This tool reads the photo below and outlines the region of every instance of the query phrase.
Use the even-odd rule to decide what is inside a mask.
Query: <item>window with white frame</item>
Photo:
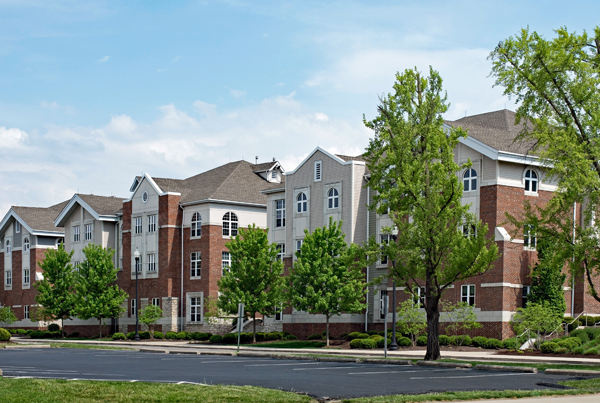
[[[468,305],[474,306],[475,304],[475,285],[462,285],[461,288],[461,301],[466,303],[467,301]]]
[[[158,298],[152,298],[151,304],[153,305],[151,306],[155,306],[160,307],[160,299]]]
[[[189,306],[190,310],[190,322],[202,322],[202,298],[200,297],[191,297],[189,298],[190,302]]]
[[[137,303],[136,299],[132,299],[131,302],[131,316],[136,316],[137,312]]]
[[[5,245],[5,253],[7,254],[11,254],[11,244],[10,240],[6,240]]]
[[[282,321],[283,319],[283,309],[281,306],[273,308],[275,309],[274,321]]]
[[[222,276],[226,275],[225,274],[225,271],[229,271],[230,270],[231,262],[231,256],[230,252],[222,252]]]
[[[525,285],[524,284],[522,291],[522,307],[525,308],[527,304],[529,296],[531,293],[531,286]]]
[[[72,227],[73,233],[73,242],[79,242],[80,240],[80,226],[74,226]]]
[[[155,272],[156,270],[156,255],[154,254],[148,254],[148,271],[151,272]]]
[[[229,236],[233,237],[238,235],[238,218],[236,214],[232,212],[227,212],[223,217],[223,236]]]
[[[15,221],[15,233],[20,233],[21,231],[21,223],[17,221]]]
[[[141,273],[142,265],[142,257],[141,255],[138,259],[134,259],[135,265],[135,271],[138,271],[136,272]]]
[[[285,244],[281,243],[283,244],[277,244],[277,256],[278,260],[283,261],[283,259],[285,255]]]
[[[385,299],[386,299],[388,295],[388,291],[386,290],[380,290],[379,301],[379,319],[383,320],[384,319],[386,314],[385,309]]]
[[[156,227],[157,215],[155,214],[153,215],[149,215],[148,218],[148,231],[149,233],[156,232]]]
[[[24,305],[24,319],[30,319],[30,309],[29,305]]]
[[[73,267],[74,271],[79,271],[79,269],[80,261],[74,261],[73,263]]]
[[[298,254],[301,253],[301,247],[302,249],[303,240],[301,239],[299,239],[295,241],[295,249]]]
[[[307,212],[307,197],[305,193],[301,192],[297,195],[296,199],[297,209],[297,213]]]
[[[28,285],[30,282],[30,269],[24,269],[23,272],[23,284]]]
[[[85,240],[92,240],[93,225],[91,224],[86,224],[85,227]]]
[[[143,230],[142,225],[142,217],[135,217],[134,221],[135,225],[135,234],[141,234]]]
[[[317,182],[322,180],[322,161],[316,161],[314,164],[314,181]]]
[[[191,277],[194,278],[200,278],[201,276],[201,252],[192,252],[191,255]]]
[[[197,212],[196,212],[192,215],[191,224],[191,237],[200,237],[201,235],[201,215]]]
[[[327,202],[327,208],[330,209],[338,208],[339,206],[339,193],[337,189],[333,188],[332,188],[328,191]]]
[[[538,189],[538,176],[536,172],[532,169],[527,169],[524,176],[525,191],[528,192],[537,193]]]
[[[24,252],[28,252],[30,249],[30,242],[28,237],[25,237],[23,243],[23,250]]]
[[[526,224],[524,227],[524,247],[527,248],[531,249],[535,249],[537,240],[535,230],[532,224]]]
[[[477,173],[475,169],[471,168],[466,170],[463,177],[464,192],[475,191],[477,190]]]
[[[283,200],[277,200],[275,201],[275,205],[276,209],[275,210],[276,214],[275,227],[279,228],[281,227],[285,227],[285,200],[281,199]]]
[[[5,273],[5,285],[8,286],[12,286],[12,271],[10,270],[6,270]]]
[[[149,195],[147,191],[144,191],[142,195],[142,199],[143,203],[147,203],[149,199]]]
[[[271,179],[276,180],[278,178],[278,174],[277,170],[273,170],[272,172],[271,170]]]
[[[425,287],[423,286],[416,286],[414,289],[414,294],[415,300],[419,302],[420,307],[425,307]]]
[[[389,264],[388,263],[388,256],[384,253],[385,245],[389,244],[390,236],[389,234],[381,234],[380,237],[381,253],[380,260],[380,264],[385,265]]]
[[[472,224],[471,225],[467,224],[466,224],[462,226],[463,237],[468,238],[475,237],[476,235],[476,226]]]

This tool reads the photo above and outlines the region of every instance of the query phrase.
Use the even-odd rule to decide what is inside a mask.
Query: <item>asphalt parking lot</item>
[[[0,350],[0,367],[6,377],[54,378],[76,380],[113,380],[135,382],[153,382],[240,385],[250,385],[290,391],[303,392],[319,397],[356,397],[380,395],[453,391],[521,389],[526,390],[551,388],[553,383],[569,379],[569,376],[480,371],[471,369],[439,368],[417,366],[285,360],[268,358],[192,355],[159,354],[117,350],[47,349],[26,349]]]

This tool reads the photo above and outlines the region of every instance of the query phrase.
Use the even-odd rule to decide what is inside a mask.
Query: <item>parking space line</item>
[[[347,366],[345,367],[331,367],[313,368],[294,368],[293,370],[300,371],[311,370],[309,371],[319,370],[338,369],[343,369],[356,368],[354,367]]]
[[[447,371],[447,369],[442,369],[444,370],[413,370],[409,371],[405,370],[389,371],[376,371],[378,372],[372,371],[364,372],[348,373],[349,375],[353,375],[374,374],[379,374],[400,373],[406,373],[427,372],[436,372]]]
[[[244,365],[248,367],[265,366],[281,366],[300,365],[318,365],[322,363],[316,362],[311,362],[309,363],[295,363],[275,364],[262,364],[248,365]]]
[[[205,361],[201,361],[201,363],[233,363],[246,362],[265,361],[273,361],[273,359],[265,359],[255,360],[249,359],[245,359],[243,360],[215,360]]]
[[[502,374],[480,375],[471,375],[459,376],[437,377],[414,377],[408,378],[412,380],[421,379],[451,379],[474,378],[491,377],[506,376],[515,376],[530,375],[534,375],[536,374],[522,373],[513,373],[509,374]]]

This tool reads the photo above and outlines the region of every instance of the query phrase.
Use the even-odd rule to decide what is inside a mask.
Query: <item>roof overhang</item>
[[[11,208],[4,217],[0,223],[0,233],[4,233],[12,220],[17,221],[21,224],[21,226],[27,230],[30,234],[38,236],[64,236],[64,231],[56,230],[58,231],[49,231],[37,230],[32,228]]]
[[[265,194],[269,194],[285,192],[285,187],[281,187],[283,188],[269,189],[261,191],[261,193]]]
[[[62,227],[77,207],[77,205],[81,206],[91,214],[95,220],[116,222],[120,220],[117,215],[100,215],[83,200],[79,195],[75,194],[54,221],[55,226]]]
[[[137,190],[143,181],[147,180],[154,189],[159,196],[172,195],[181,196],[181,193],[175,192],[165,192],[158,186],[154,180],[148,173],[144,173],[140,180],[138,177],[136,177],[130,189],[133,192],[129,199],[124,200],[123,203],[131,201]]]
[[[205,199],[201,200],[193,201],[179,204],[183,207],[199,204],[206,203],[215,203],[231,205],[237,205],[253,207],[267,208],[266,204],[253,203],[234,201],[229,200],[209,199]]]
[[[352,160],[346,161],[337,156],[318,146],[292,171],[286,173],[287,176],[293,174],[311,158],[315,153],[319,151],[323,153],[335,161],[343,165],[366,165],[364,161],[360,161]]]
[[[285,173],[285,171],[283,167],[281,165],[279,161],[275,161],[271,167],[270,168],[261,170],[253,171],[254,173],[267,172],[272,170],[278,167],[281,171],[281,172]]]

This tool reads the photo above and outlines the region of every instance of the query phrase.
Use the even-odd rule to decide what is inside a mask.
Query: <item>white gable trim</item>
[[[64,226],[64,221],[66,221],[68,215],[70,215],[71,210],[78,204],[87,211],[93,216],[95,220],[104,221],[117,221],[120,219],[115,215],[100,215],[85,202],[80,196],[76,194],[71,199],[54,221],[55,226],[59,227]]]
[[[318,146],[292,171],[286,173],[287,176],[293,174],[301,167],[318,151],[322,152],[324,154],[342,165],[365,165],[365,162],[361,161],[349,160],[351,161],[345,161],[337,156]]]
[[[137,185],[132,194],[130,198],[123,201],[123,204],[132,200],[135,194],[135,191],[140,187],[141,183],[145,180],[147,180],[159,196],[170,195],[174,195],[181,196],[181,193],[175,192],[165,192],[160,188],[149,174],[145,173],[144,174],[142,178]]]
[[[7,213],[0,223],[0,233],[4,233],[11,217],[16,221],[17,221],[32,235],[37,235],[44,236],[42,235],[59,236],[64,236],[64,231],[60,231],[58,228],[56,231],[48,231],[34,230],[11,208]]]

